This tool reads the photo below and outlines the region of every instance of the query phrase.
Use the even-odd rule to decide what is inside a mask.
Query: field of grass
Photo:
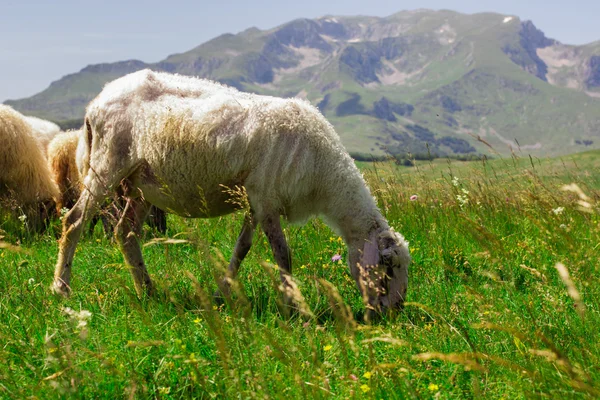
[[[218,308],[209,297],[216,287],[215,278],[230,255],[242,221],[241,214],[212,220],[186,220],[170,216],[168,237],[182,241],[152,239],[152,232],[146,231],[144,252],[149,270],[158,287],[157,297],[138,299],[118,248],[98,230],[79,244],[74,263],[71,298],[63,299],[49,293],[56,256],[58,224],[41,238],[25,235],[19,221],[0,221],[0,360],[0,398],[365,398],[380,399],[475,398],[498,399],[533,398],[600,398],[600,343],[598,338],[600,285],[598,269],[600,250],[600,153],[596,152],[543,161],[525,156],[481,162],[418,162],[414,168],[399,167],[389,163],[360,165],[387,219],[410,243],[412,257],[408,298],[405,310],[371,325],[362,321],[363,302],[347,269],[345,245],[318,219],[302,227],[284,227],[293,254],[295,278],[307,308],[291,315],[279,306],[278,280],[270,264],[273,258],[264,234],[257,233],[253,247],[243,264],[235,295]],[[336,253],[343,257],[338,263],[330,260]]]

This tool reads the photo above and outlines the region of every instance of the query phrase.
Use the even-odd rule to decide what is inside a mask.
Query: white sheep
[[[32,228],[39,230],[53,208],[54,200],[58,194],[58,190],[51,177],[47,163],[36,135],[24,116],[8,106],[0,104],[0,201],[11,209],[23,212]]]
[[[328,224],[341,235],[347,244],[350,269],[363,295],[372,309],[399,308],[403,303],[407,288],[410,257],[407,242],[390,227],[378,209],[360,173],[332,127],[316,108],[299,99],[285,99],[244,93],[207,80],[142,70],[109,83],[87,107],[83,139],[78,150],[84,153],[85,188],[75,207],[65,216],[53,286],[53,291],[67,295],[70,291],[71,264],[83,224],[105,196],[123,181],[126,187],[127,204],[116,230],[125,259],[131,270],[138,293],[152,292],[153,286],[143,260],[137,235],[150,204],[186,217],[201,218],[228,214],[239,208],[233,192],[236,187],[245,189],[250,208],[237,241],[229,267],[229,276],[235,276],[240,264],[250,248],[255,227],[260,223],[269,241],[284,284],[291,269],[291,257],[280,223],[280,215],[292,222],[301,222],[315,215],[321,215]],[[227,283],[220,283],[221,290],[227,290]]]
[[[59,126],[53,122],[36,117],[30,116],[25,116],[25,119],[29,124],[32,128],[33,133],[37,138],[40,146],[41,146],[43,154],[45,155],[49,144],[52,139],[62,131]]]

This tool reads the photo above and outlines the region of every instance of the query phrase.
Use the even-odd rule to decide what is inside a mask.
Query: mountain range
[[[305,98],[319,108],[335,127],[347,149],[356,154],[428,154],[465,156],[479,153],[520,151],[537,155],[559,155],[600,147],[600,41],[581,46],[567,45],[548,37],[532,23],[511,15],[484,13],[468,15],[446,10],[415,10],[400,12],[387,17],[345,16],[327,16],[315,19],[298,19],[269,30],[250,28],[237,34],[224,34],[183,53],[170,55],[160,62],[150,64],[137,60],[91,65],[51,83],[47,89],[29,98],[4,102],[24,113],[53,120],[68,126],[69,119],[80,125],[86,104],[98,94],[106,82],[144,68],[214,79],[245,91],[277,96]]]

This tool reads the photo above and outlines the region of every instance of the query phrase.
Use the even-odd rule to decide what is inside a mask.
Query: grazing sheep
[[[51,171],[53,180],[57,185],[60,193],[56,203],[58,211],[64,208],[72,208],[81,193],[82,180],[78,168],[76,158],[78,141],[81,130],[73,130],[65,132],[61,132],[52,139],[48,145],[47,150],[48,163]]]
[[[50,142],[55,136],[61,132],[60,127],[56,124],[50,121],[31,116],[25,116],[25,120],[29,123],[35,136],[36,136],[45,156],[47,149]]]
[[[14,210],[20,209],[27,218],[30,228],[41,230],[53,206],[58,190],[51,177],[45,156],[42,152],[36,135],[24,116],[8,106],[0,104],[0,201]]]
[[[107,193],[114,190],[123,181],[126,188],[127,204],[116,229],[117,237],[126,261],[131,269],[137,291],[152,293],[153,285],[143,260],[137,237],[150,204],[186,217],[199,218],[221,216],[240,208],[232,192],[245,191],[250,208],[237,241],[229,267],[229,276],[234,276],[250,248],[254,230],[259,223],[270,242],[284,285],[288,284],[287,276],[291,273],[291,257],[280,223],[280,215],[292,222],[302,222],[314,215],[321,215],[330,226],[341,234],[347,245],[351,272],[370,307],[376,310],[401,307],[406,293],[410,258],[407,241],[390,227],[378,209],[361,175],[332,127],[316,108],[299,99],[283,99],[246,93],[206,80],[143,70],[113,81],[88,105],[80,150],[84,153],[85,189],[74,207],[65,217],[53,287],[54,292],[69,294],[72,261],[83,223],[89,218]],[[226,279],[220,286],[222,290],[228,290]]]
[[[70,209],[74,206],[80,195],[83,187],[83,184],[80,172],[82,153],[77,153],[79,138],[84,131],[80,129],[60,133],[54,137],[48,146],[47,157],[53,180],[57,184],[59,191],[59,196],[56,203],[58,213],[64,208]],[[152,207],[151,214],[147,220],[148,224],[162,233],[166,233],[166,215],[162,210]],[[106,216],[115,208],[108,206],[103,209],[104,216],[102,219],[105,231],[108,235],[112,231],[110,222]],[[94,216],[89,231],[93,230],[99,218],[98,216]],[[111,215],[113,220],[116,220],[117,216]]]

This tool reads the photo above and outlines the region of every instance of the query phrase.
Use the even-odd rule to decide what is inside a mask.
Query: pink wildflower
[[[336,254],[331,258],[332,262],[336,262],[342,259],[341,255],[337,254]]]
[[[416,201],[418,198],[418,197],[415,193],[415,195],[410,196],[410,200],[412,201]]]

